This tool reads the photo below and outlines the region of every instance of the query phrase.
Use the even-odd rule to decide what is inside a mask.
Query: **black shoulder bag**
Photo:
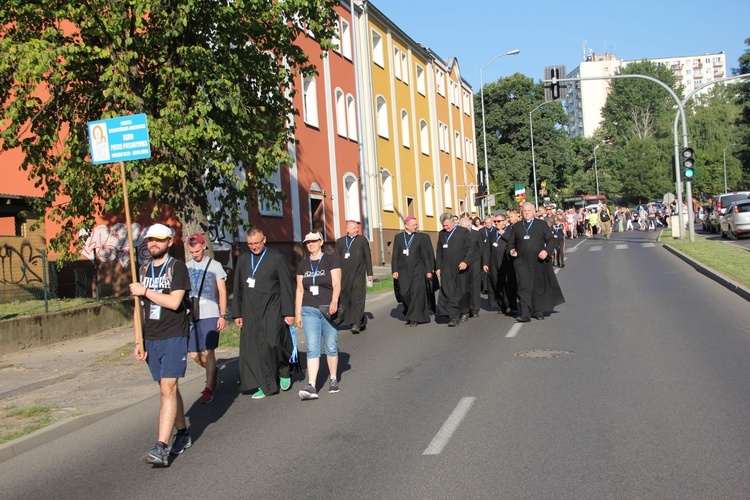
[[[190,298],[190,311],[192,318],[192,322],[197,322],[201,319],[200,314],[200,298],[205,280],[206,274],[212,258],[209,258],[206,264],[198,292],[197,296]]]

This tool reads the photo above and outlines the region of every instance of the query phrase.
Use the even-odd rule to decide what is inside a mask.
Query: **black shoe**
[[[460,317],[460,322],[463,323],[468,322],[469,316],[468,314],[462,314]]]
[[[564,268],[565,266],[565,265],[563,262],[561,265],[560,263],[560,268]]]
[[[469,314],[469,318],[479,317],[479,312],[470,312]]]
[[[536,313],[532,316],[536,319],[539,320],[544,320],[545,318],[543,313]]]
[[[351,333],[355,334],[359,334],[361,330],[359,325],[354,324],[354,325],[351,326]]]
[[[530,318],[525,316],[520,317],[516,318],[516,322],[519,323],[525,323],[530,322]]]
[[[455,318],[451,318],[448,324],[449,327],[456,327],[459,323],[459,319],[454,317]]]
[[[410,327],[414,327],[418,326],[418,323],[415,321],[411,321],[408,323]]]
[[[360,329],[360,331],[364,331],[367,327],[368,319],[366,315],[364,315],[361,319],[359,327]]]
[[[170,448],[170,455],[179,455],[184,451],[192,446],[192,442],[191,438],[189,434],[185,432],[178,432],[172,437],[172,442]]]

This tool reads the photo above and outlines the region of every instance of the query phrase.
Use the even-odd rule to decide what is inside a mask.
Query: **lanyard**
[[[533,224],[535,219],[533,219],[529,222],[528,226],[529,227],[524,227],[524,230],[527,236],[529,235],[529,230],[530,232],[531,227]],[[523,225],[525,226],[525,224]]]
[[[496,243],[498,243],[502,236],[502,235],[499,230],[497,230]]]
[[[153,261],[152,259],[151,266],[151,288],[156,291],[158,288],[156,285],[157,281],[155,280],[160,279],[166,268],[170,258],[168,255],[166,259],[162,266],[158,276],[154,277],[155,270]]]
[[[350,252],[350,249],[353,244],[354,240],[355,242],[356,236],[352,238],[350,243],[349,241],[349,237],[350,236],[346,235],[345,240],[346,244],[347,252]]]
[[[312,260],[310,257],[310,268],[312,272],[312,284],[314,287],[315,283],[318,269],[323,259],[324,254],[321,254],[321,256],[315,268],[316,269],[313,269],[312,264]]]
[[[265,255],[267,248],[265,248],[259,259],[257,266],[254,262],[254,257],[256,255],[251,253],[251,276],[253,279],[262,260]]]
[[[199,288],[201,279],[203,273],[200,271],[206,271],[208,263],[208,258],[203,263],[203,270],[199,267],[197,262],[194,259],[195,264],[193,267],[195,271],[191,276],[191,281],[193,285],[193,290],[197,290]]]
[[[487,239],[489,236],[489,230],[486,228],[484,228],[485,235],[485,239]]]
[[[450,233],[446,240],[446,245],[448,244],[455,231],[458,226],[455,226],[453,230]]]
[[[404,232],[404,242],[407,249],[409,248],[412,241],[416,233],[412,233],[407,243],[406,234],[408,233]]]

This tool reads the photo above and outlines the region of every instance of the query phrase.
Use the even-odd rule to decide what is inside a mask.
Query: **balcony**
[[[722,61],[718,60],[714,60],[716,61],[713,61],[713,66],[716,67],[723,67],[723,65]]]
[[[693,65],[693,69],[697,69],[698,70],[703,68],[703,63],[699,62],[694,62]]]

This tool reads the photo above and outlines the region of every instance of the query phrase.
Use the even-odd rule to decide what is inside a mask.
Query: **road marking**
[[[615,248],[618,250],[627,249],[628,247],[628,245],[626,244],[617,244]]]
[[[656,245],[653,243],[644,243],[641,245],[645,248],[655,247]]]
[[[578,248],[578,246],[574,246],[566,250],[566,253],[571,253],[575,252]]]
[[[594,245],[589,248],[589,251],[593,252],[596,251],[601,251],[603,247],[602,245]]]
[[[466,415],[476,399],[475,397],[463,397],[460,401],[423,453],[423,455],[436,455],[440,454]]]
[[[520,330],[523,324],[519,323],[515,323],[506,335],[505,337],[508,338],[514,338]]]

